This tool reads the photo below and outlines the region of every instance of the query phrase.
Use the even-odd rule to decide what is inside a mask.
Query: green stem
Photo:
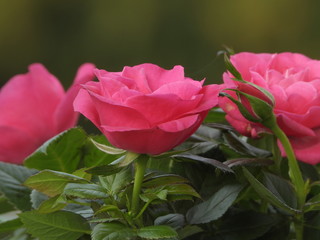
[[[281,153],[277,144],[277,138],[276,136],[272,136],[272,146],[273,160],[274,158],[276,170],[278,174],[281,174],[281,162],[282,156],[281,158]]]
[[[287,137],[277,124],[273,124],[270,128],[282,144],[287,156],[289,168],[289,176],[294,186],[298,202],[298,209],[302,211],[296,214],[296,218],[294,224],[296,236],[296,240],[303,240],[303,215],[304,215],[303,211],[303,207],[305,203],[306,195],[306,190],[304,180],[293,150],[291,145]]]
[[[295,188],[298,200],[298,204],[299,208],[303,207],[303,206],[305,202],[305,184],[297,161],[294,152],[290,143],[287,137],[279,127],[280,126],[276,125],[271,129],[282,144],[287,156],[289,167],[289,176]]]
[[[133,191],[132,196],[132,200],[131,211],[134,217],[138,212],[139,204],[139,197],[141,189],[141,184],[142,186],[143,179],[147,165],[147,164],[149,157],[146,155],[140,155],[138,159],[135,160],[135,173]]]

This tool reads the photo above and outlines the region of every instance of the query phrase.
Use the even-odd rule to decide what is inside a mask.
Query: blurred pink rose
[[[231,56],[231,61],[236,68],[241,74],[244,80],[251,82],[262,87],[267,90],[274,96],[275,100],[274,112],[276,115],[278,124],[289,138],[298,159],[306,163],[315,164],[320,162],[320,61],[311,59],[300,54],[291,53],[269,54],[257,54],[244,52]],[[242,116],[235,105],[231,101],[226,98],[220,98],[219,104],[223,110],[227,113],[226,117],[230,124],[238,130],[242,134],[253,137],[257,137],[260,132],[269,131],[259,124],[250,122]],[[224,73],[223,78],[228,87],[235,88],[254,96],[267,100],[260,92],[253,88],[247,87],[243,84],[232,80],[232,76],[228,73]]]
[[[80,67],[76,76],[73,84],[66,93],[58,80],[46,70],[44,66],[40,64],[32,64],[29,68],[29,72],[25,74],[16,75],[3,86],[0,91],[0,136],[0,161],[21,164],[25,158],[39,147],[47,140],[59,133],[75,125],[79,114],[74,112],[72,104],[81,84],[93,79],[94,75],[93,72],[94,66],[91,64],[85,64]]]
[[[202,86],[204,81],[199,82],[185,77],[183,67],[179,66],[175,66],[172,70],[166,70],[152,64],[142,64],[132,67],[124,67],[123,72],[110,72],[96,69],[95,72],[99,82],[89,82],[84,85],[84,89],[80,90],[74,104],[75,110],[80,112],[92,121],[105,135],[112,144],[117,147],[134,152],[155,155],[165,152],[180,144],[196,131],[204,119],[210,109],[216,105],[218,101],[218,93],[221,87],[217,85]]]

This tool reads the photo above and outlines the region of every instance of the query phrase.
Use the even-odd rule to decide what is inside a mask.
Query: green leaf
[[[190,224],[200,224],[209,222],[217,219],[221,217],[228,209],[232,204],[237,197],[243,186],[236,184],[231,185],[227,185],[223,187],[209,198],[209,199],[193,207],[188,211],[186,216],[187,220]]]
[[[173,157],[180,159],[186,159],[195,161],[204,163],[209,164],[221,170],[226,172],[230,172],[233,173],[233,170],[219,161],[218,161],[214,159],[202,157],[197,155],[187,154],[178,154],[180,155],[176,155]]]
[[[47,195],[52,197],[62,193],[64,188],[67,184],[68,183],[88,183],[88,181],[87,180],[71,174],[60,172],[49,170],[44,170],[35,175],[32,176],[25,181],[24,184],[29,187],[37,190]]]
[[[25,167],[7,163],[0,162],[0,190],[10,202],[14,205],[19,209],[23,211],[30,210],[31,208],[30,196],[31,190],[26,187],[22,185],[25,180],[32,175],[36,173],[36,171]]]
[[[131,171],[129,168],[124,168],[119,172],[115,174],[109,176],[103,177],[99,177],[101,185],[107,190],[109,194],[113,195],[118,193],[121,190],[127,186],[131,181],[132,180]]]
[[[171,227],[176,230],[183,227],[185,224],[185,219],[184,215],[177,213],[173,214],[169,214],[162,216],[159,217],[155,219],[154,224],[155,225],[167,225]]]
[[[112,223],[102,223],[95,226],[92,232],[92,240],[127,240],[136,239],[137,234],[134,230],[120,223],[110,222]]]
[[[38,210],[39,213],[49,213],[57,211],[63,209],[67,204],[66,202],[62,202],[61,195],[57,195],[57,196],[48,199],[42,202],[39,207]]]
[[[84,234],[90,234],[90,227],[86,220],[79,215],[72,212],[66,211],[61,211],[45,214],[39,213],[35,211],[31,211],[19,214],[21,219],[28,232],[41,240],[60,240],[65,239],[72,240],[76,240]]]
[[[36,209],[40,206],[42,202],[48,200],[49,198],[48,196],[36,190],[32,190],[31,194],[30,195],[32,206],[32,208]]]
[[[165,200],[167,199],[168,191],[162,188],[157,188],[153,189],[148,189],[144,191],[144,192],[139,195],[142,201],[151,203],[153,201],[158,199],[161,200]]]
[[[104,199],[108,197],[109,196],[107,193],[106,189],[96,184],[90,184],[72,183],[68,183],[65,187],[63,192],[65,195],[79,198],[88,199]]]
[[[159,225],[157,226],[150,226],[142,228],[137,231],[137,235],[142,238],[145,239],[178,239],[178,235],[176,231],[170,227],[168,226],[163,225]]]
[[[310,199],[307,202],[304,207],[304,211],[306,212],[313,211],[319,211],[320,209],[320,193],[314,196]]]
[[[204,121],[204,123],[221,123],[225,122],[225,119],[226,113],[219,108],[214,108],[210,110]]]
[[[107,212],[113,212],[120,213],[120,217],[122,214],[121,210],[117,207],[119,206],[111,205],[103,205],[99,210],[95,212],[95,216],[96,215],[100,213]]]
[[[97,142],[92,139],[91,140],[92,142],[99,150],[104,152],[105,153],[113,155],[117,155],[122,154],[126,152],[125,150],[109,146],[102,144],[101,144]]]
[[[117,160],[111,164],[95,167],[88,169],[87,172],[92,174],[99,175],[108,176],[119,172],[131,163],[136,159],[138,158],[140,154],[133,153],[131,152],[127,152],[125,156],[121,157]]]
[[[83,146],[86,139],[86,135],[84,131],[80,128],[74,128],[63,132],[44,143],[39,149],[26,159],[24,163],[27,167],[36,169],[41,170],[48,169],[70,173],[76,170],[79,164],[81,157],[82,153],[80,150]]]
[[[193,196],[198,198],[202,198],[200,196],[193,187],[187,184],[172,184],[164,187],[164,189],[168,191],[168,195],[186,195]]]
[[[8,199],[3,196],[0,196],[0,214],[5,213],[16,210],[16,209],[8,200]]]
[[[82,150],[83,152],[83,161],[86,168],[90,168],[103,165],[109,164],[113,162],[120,157],[118,156],[120,155],[115,155],[107,154],[96,147],[91,140],[92,139],[96,142],[103,145],[108,145],[109,143],[104,135],[99,135],[97,136],[92,136],[91,138],[87,138]]]
[[[18,218],[14,219],[9,221],[3,222],[0,223],[0,233],[9,232],[13,231],[21,227],[22,225],[22,223],[20,219]]]
[[[254,189],[259,195],[262,199],[264,199],[275,206],[282,209],[291,214],[293,214],[299,212],[299,211],[287,205],[283,200],[278,197],[272,192],[267,188],[260,182],[245,168],[243,168],[244,175],[250,183],[251,185]]]

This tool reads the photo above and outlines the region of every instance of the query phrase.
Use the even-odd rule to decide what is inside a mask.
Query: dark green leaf
[[[223,163],[229,167],[232,168],[232,167],[243,166],[268,166],[274,164],[273,160],[266,158],[238,158],[234,159],[231,159],[224,162]]]
[[[65,195],[79,198],[88,199],[103,199],[108,197],[109,196],[107,193],[106,189],[96,184],[90,184],[72,183],[68,183],[65,187],[63,192]]]
[[[52,213],[44,214],[34,211],[26,212],[20,214],[21,219],[28,232],[32,234],[35,237],[39,238],[39,240],[60,240],[65,239],[72,240],[76,240],[85,233],[88,234],[90,233],[90,227],[85,219],[79,215],[71,212],[65,211],[60,211]]]
[[[284,210],[289,213],[293,214],[297,212],[298,212],[298,210],[294,209],[286,204],[282,199],[280,199],[275,195],[260,182],[250,173],[247,169],[243,168],[244,175],[250,183],[251,185],[261,198],[278,207]]]
[[[203,229],[196,225],[188,225],[183,228],[178,230],[179,239],[184,239],[190,236],[194,235],[198,233],[203,232]]]
[[[89,182],[87,180],[71,174],[60,172],[49,170],[44,170],[32,176],[26,180],[24,184],[29,187],[37,190],[47,195],[52,197],[62,193],[64,188],[67,183],[74,183],[76,182],[81,183],[85,183]]]
[[[217,219],[221,217],[228,209],[232,204],[237,197],[243,186],[236,184],[232,185],[227,185],[223,187],[207,200],[193,207],[188,211],[186,216],[187,220],[190,224],[197,224],[206,223]]]
[[[302,239],[309,240],[319,240],[320,238],[320,214],[319,212],[309,219],[306,220],[304,224],[305,224],[305,229],[304,238]]]
[[[224,92],[220,92],[219,95],[219,96],[224,97],[226,97],[234,103],[238,108],[241,114],[248,120],[252,122],[261,122],[261,119],[259,117],[255,116],[251,113],[249,112],[247,108],[243,106],[241,102],[234,98],[229,94]],[[225,89],[228,90],[233,90],[231,89]]]
[[[232,126],[225,124],[218,123],[214,122],[210,123],[206,123],[205,126],[209,126],[208,127],[217,129],[222,130],[231,131],[235,131],[235,130]]]
[[[130,240],[135,239],[137,235],[135,231],[132,229],[120,223],[110,222],[112,223],[102,223],[95,226],[92,232],[92,240]]]
[[[162,216],[159,217],[155,219],[154,224],[155,225],[167,225],[171,227],[176,230],[183,227],[185,224],[185,218],[182,214],[176,213],[174,214],[170,214]]]
[[[227,166],[220,162],[214,159],[207,158],[196,155],[186,154],[178,154],[180,155],[175,155],[174,158],[181,159],[186,159],[195,161],[204,163],[209,164],[221,170],[226,172],[230,172],[233,173],[233,170]]]
[[[273,112],[273,106],[261,99],[245,93],[240,91],[237,91],[239,94],[245,96],[246,99],[250,102],[250,106],[256,115],[257,116],[262,120],[263,125],[270,127],[276,124],[276,119]]]
[[[272,192],[275,196],[283,202],[284,202],[289,206],[293,208],[297,208],[297,200],[295,192],[293,186],[286,180],[280,177],[270,173],[265,172],[263,173],[264,175],[263,182],[266,188]]]
[[[216,234],[223,237],[223,239],[251,240],[256,239],[266,233],[273,225],[278,224],[275,218],[269,215],[251,211],[249,212],[241,212],[234,215],[231,215],[226,218],[219,227]]]
[[[14,219],[9,221],[3,222],[0,223],[0,233],[9,232],[13,231],[21,227],[22,225],[22,223],[20,219],[18,218]]]
[[[168,226],[163,225],[159,225],[157,226],[150,226],[142,228],[137,231],[137,235],[142,238],[145,239],[178,239],[178,235],[176,231],[170,227]]]
[[[172,174],[164,174],[160,175],[156,175],[151,177],[145,178],[144,182],[142,183],[142,187],[145,188],[149,188],[160,187],[166,185],[177,184],[184,183],[188,183],[189,181],[185,178],[178,175]]]
[[[0,162],[0,191],[5,195],[8,200],[12,203],[19,209],[23,211],[30,210],[31,208],[30,196],[31,190],[26,187],[22,185],[25,180],[32,175],[36,173],[36,171],[22,166]]]
[[[307,202],[304,207],[304,211],[306,212],[311,211],[319,211],[320,209],[320,193],[314,196],[310,199]]]
[[[73,128],[61,133],[58,135],[52,138],[45,143],[35,152],[31,156],[26,159],[24,163],[27,167],[36,169],[41,170],[48,169],[70,173],[76,170],[78,166],[82,154],[80,150],[83,146],[86,139],[86,135],[84,131],[80,128]]]
[[[235,134],[231,132],[230,132],[223,134],[224,138],[224,139],[228,145],[238,152],[242,154],[260,158],[266,158],[272,156],[272,153],[266,150],[261,149],[253,146],[249,144],[243,140]]]
[[[197,140],[200,141],[207,141],[211,142],[213,146],[218,144],[219,142],[220,141],[216,141],[221,137],[221,131],[217,129],[212,128],[205,125],[201,125],[196,132],[192,135],[191,139]]]

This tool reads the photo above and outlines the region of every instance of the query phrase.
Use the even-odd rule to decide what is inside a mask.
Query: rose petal
[[[45,132],[49,136],[53,135],[55,132],[53,113],[64,97],[64,91],[59,81],[52,75],[40,64],[32,64],[29,68],[29,73],[18,75],[14,77],[1,89],[0,98],[0,110],[1,114],[0,121],[0,125],[5,125],[18,128],[26,132],[36,138],[42,137]]]
[[[199,115],[192,115],[190,116],[189,116],[181,118],[168,122],[161,124],[158,125],[158,127],[162,130],[166,132],[179,132],[188,128],[189,128],[197,122],[199,118]],[[201,113],[205,115],[207,114],[205,113]]]
[[[145,95],[133,97],[127,99],[126,106],[127,106],[140,112],[149,122],[152,126],[179,118],[184,115],[197,108],[197,107],[202,100],[202,96],[194,96],[194,100],[181,100],[178,96],[171,94],[167,94],[159,95],[154,94],[150,95]]]
[[[113,102],[108,99],[96,94],[89,91],[91,97],[92,103],[98,114],[99,120],[100,118],[99,124],[110,127],[116,127],[120,126],[123,127],[127,127],[131,129],[146,129],[150,128],[150,124],[146,118],[142,114],[136,110],[123,105],[119,105],[118,103],[114,104]],[[92,108],[92,105],[87,107]]]
[[[289,138],[293,148],[296,156],[298,160],[302,161],[309,164],[315,164],[320,163],[320,153],[319,155],[320,149],[320,129],[316,129],[315,132],[315,136],[301,137],[291,137]],[[285,152],[282,147],[280,143],[279,142],[279,146],[282,151],[282,155],[285,156]]]
[[[28,133],[16,128],[8,126],[0,126],[1,137],[0,140],[0,162],[6,162],[18,164],[22,164],[23,160],[30,154],[38,148],[41,143],[42,139],[35,138],[29,135]]]
[[[287,117],[285,114],[281,113],[279,114],[277,114],[277,120],[278,124],[283,131],[289,136],[314,136],[315,134],[313,130],[301,124],[300,124],[292,119]]]
[[[184,78],[184,70],[182,66],[175,66],[173,69],[169,70],[164,69],[154,64],[147,63],[131,67],[125,67],[122,73],[122,76],[132,79],[135,79],[137,82],[137,84],[143,92],[149,90],[152,92],[159,88],[161,86],[168,83],[178,81],[182,81]],[[149,91],[144,93],[150,93]]]
[[[81,87],[80,83],[81,84],[93,80],[94,76],[93,69],[96,67],[92,64],[88,63],[80,66],[80,67],[75,78],[74,83],[69,89],[57,108],[54,118],[56,119],[56,130],[57,132],[61,132],[69,128],[73,127],[76,123],[79,114],[74,111],[73,106],[73,102]]]
[[[161,129],[156,127],[148,130],[128,131],[110,132],[102,126],[103,131],[106,136],[111,144],[119,148],[125,149],[133,152],[140,153],[155,155],[165,152],[171,149],[180,144],[188,138],[191,134],[195,132],[200,125],[203,120],[204,116],[201,116],[192,126],[181,131],[177,132],[166,132]]]
[[[98,127],[101,125],[99,115],[88,92],[84,89],[80,89],[73,103],[74,109],[76,111],[82,114],[91,121]]]
[[[160,94],[174,94],[178,96],[183,100],[191,100],[194,95],[198,94],[201,89],[202,89],[202,85],[201,82],[192,80],[186,80],[182,81],[178,81],[165,84],[158,88],[153,94],[159,95]]]

